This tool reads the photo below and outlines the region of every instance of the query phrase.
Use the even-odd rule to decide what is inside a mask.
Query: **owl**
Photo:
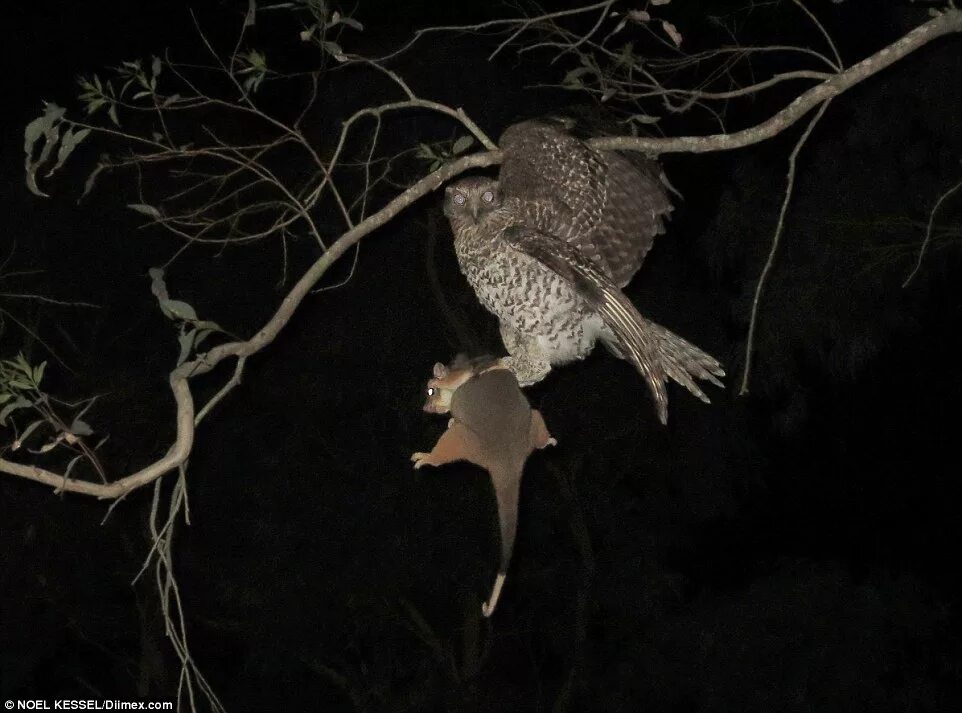
[[[510,126],[501,137],[503,160],[497,180],[472,175],[447,186],[443,207],[454,234],[454,247],[461,270],[483,305],[498,318],[509,367],[524,387],[542,380],[553,367],[585,358],[600,340],[614,356],[630,361],[645,378],[661,423],[667,420],[667,378],[680,383],[701,400],[709,401],[694,379],[705,379],[719,386],[724,372],[717,360],[664,327],[642,317],[621,290],[640,267],[656,235],[664,232],[664,220],[672,209],[660,177],[660,166],[654,161],[633,162],[618,153],[597,151],[552,123],[529,121]]]

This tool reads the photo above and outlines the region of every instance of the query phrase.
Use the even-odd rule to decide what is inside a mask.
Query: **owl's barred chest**
[[[479,231],[475,226],[464,226],[456,231],[455,250],[462,271],[483,305],[498,317],[500,322],[521,334],[536,337],[545,351],[559,362],[582,358],[590,352],[597,335],[597,317],[584,301],[565,280],[533,258],[511,248],[499,237],[490,238],[492,232],[499,236],[500,231],[491,231],[490,225]],[[482,232],[486,237],[479,237],[475,232]]]

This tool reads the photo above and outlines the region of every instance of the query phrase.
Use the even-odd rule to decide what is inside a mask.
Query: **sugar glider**
[[[501,540],[501,558],[498,575],[488,600],[481,609],[486,618],[494,612],[510,561],[516,532],[520,486],[525,462],[535,448],[541,449],[557,443],[548,431],[540,411],[531,408],[514,375],[500,360],[489,358],[469,360],[459,356],[448,366],[435,364],[432,378],[427,383],[427,395],[423,410],[430,413],[451,414],[447,429],[429,453],[416,452],[410,457],[416,469],[424,465],[438,466],[460,460],[468,461],[488,470],[497,500]]]

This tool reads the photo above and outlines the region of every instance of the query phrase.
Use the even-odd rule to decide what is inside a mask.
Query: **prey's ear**
[[[434,378],[439,379],[445,378],[448,374],[448,368],[442,363],[439,362],[434,364],[433,370],[433,374]]]

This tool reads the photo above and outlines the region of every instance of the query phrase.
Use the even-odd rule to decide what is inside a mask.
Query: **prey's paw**
[[[558,440],[553,437],[549,437],[545,443],[546,444],[542,447],[555,446],[558,444]]]
[[[413,463],[413,467],[417,470],[424,465],[434,465],[429,461],[430,453],[420,452],[416,452],[411,455],[410,459]]]

